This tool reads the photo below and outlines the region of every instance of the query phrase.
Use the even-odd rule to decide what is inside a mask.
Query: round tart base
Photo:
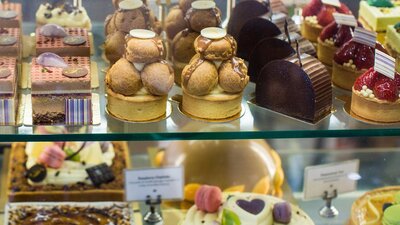
[[[336,47],[328,44],[320,40],[320,38],[318,38],[317,56],[320,61],[326,65],[331,66],[332,66],[333,58],[334,54],[336,53],[337,49]]]
[[[339,64],[334,61],[333,60],[332,75],[332,83],[337,86],[341,88],[346,90],[351,91],[355,81],[359,76],[363,74],[366,70],[357,70],[349,68]]]
[[[310,23],[305,20],[304,20],[301,26],[301,35],[308,40],[312,42],[317,43],[318,38],[320,34],[322,31],[323,27],[319,25],[315,25]]]
[[[367,98],[356,92],[353,87],[352,92],[351,111],[358,116],[373,121],[387,123],[400,122],[400,100],[395,102],[391,102],[383,100]]]
[[[130,121],[135,122],[141,122],[154,120],[163,116],[166,114],[167,96],[140,95],[138,96],[126,96],[113,92],[111,89],[107,88],[107,109],[109,113],[118,118],[122,120]]]
[[[241,107],[242,93],[236,94],[213,94],[202,96],[196,96],[188,94],[185,90],[183,90],[182,109],[184,112],[196,117],[204,119],[215,120],[224,119],[232,117],[238,115],[241,111]]]
[[[389,202],[393,202],[394,200],[394,195],[398,192],[400,191],[400,186],[387,186],[389,187],[385,187],[372,190],[367,192],[359,198],[352,204],[351,213],[351,217],[348,225],[356,225],[367,224],[367,222],[374,222],[372,221],[366,221],[366,213],[368,199],[376,197],[382,197],[382,199],[384,199]],[[371,218],[377,220],[378,220],[376,224],[381,224],[380,221],[381,218]],[[385,199],[385,196],[392,196],[392,199]],[[382,215],[379,216],[382,217]]]

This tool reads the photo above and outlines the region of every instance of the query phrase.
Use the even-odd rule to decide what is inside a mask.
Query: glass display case
[[[351,224],[352,203],[366,192],[377,188],[398,185],[399,178],[397,170],[400,127],[398,122],[381,124],[353,116],[350,111],[351,92],[332,87],[332,103],[329,113],[315,123],[306,122],[260,106],[256,102],[256,83],[251,82],[244,88],[240,102],[241,112],[232,118],[211,121],[188,115],[182,108],[182,88],[175,83],[168,94],[165,115],[159,120],[143,122],[129,122],[112,115],[107,108],[108,97],[106,75],[109,71],[109,64],[105,52],[105,21],[107,16],[115,12],[114,1],[107,0],[87,1],[74,1],[73,5],[82,3],[92,21],[88,39],[92,47],[90,57],[96,76],[92,79],[93,125],[70,126],[32,125],[33,101],[34,90],[29,77],[36,39],[35,29],[39,27],[35,13],[43,1],[18,1],[9,2],[22,4],[22,58],[18,60],[20,85],[17,92],[20,98],[18,109],[18,126],[0,126],[0,142],[5,144],[0,150],[0,225],[12,214],[5,214],[9,202],[34,202],[39,206],[45,202],[59,202],[124,201],[123,169],[132,169],[183,166],[185,170],[185,201],[164,201],[160,208],[164,223],[173,225],[182,223],[189,208],[193,205],[194,193],[189,194],[190,185],[216,185],[226,192],[250,192],[273,195],[300,207],[317,225],[328,224]],[[309,166],[345,161],[360,159],[359,179],[356,191],[340,195],[332,201],[340,214],[335,218],[322,218],[318,210],[326,204],[322,199],[309,201],[303,200],[304,169]],[[62,160],[83,170],[84,175],[60,175],[61,165],[49,166],[39,153],[44,149],[61,150]],[[148,7],[160,20],[159,26],[166,27],[168,13],[177,9],[178,1],[159,1],[147,0]],[[145,204],[136,202],[127,207],[129,212],[118,212],[116,217],[129,213],[133,215],[131,221],[114,220],[116,224],[145,224],[142,217],[149,209]],[[222,17],[221,26],[226,29],[232,9],[239,1],[214,0]],[[297,15],[308,1],[282,1],[296,22]],[[33,168],[37,165],[46,165],[49,185],[45,188],[32,185],[33,180],[43,175],[43,166]],[[97,181],[87,169],[106,164],[99,186],[94,185]],[[161,32],[165,48],[170,51],[172,41],[166,32]],[[359,1],[341,1],[347,3],[356,16],[358,13]],[[70,210],[83,214],[92,212],[89,206],[85,205]],[[103,213],[113,215],[113,205],[102,206]],[[110,168],[114,174],[113,181],[108,183],[104,180]],[[73,185],[58,185],[71,178]],[[65,1],[44,1],[56,5]],[[5,0],[0,7],[10,7]],[[256,1],[273,4],[279,1]],[[85,150],[92,153],[78,155]],[[66,209],[60,204],[61,211]],[[171,61],[171,55],[166,58]]]

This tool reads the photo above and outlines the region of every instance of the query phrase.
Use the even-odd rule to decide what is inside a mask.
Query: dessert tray
[[[31,222],[48,221],[58,222],[62,224],[67,224],[81,221],[84,224],[88,224],[89,222],[94,220],[100,222],[97,224],[112,225],[130,225],[134,224],[132,208],[130,204],[122,202],[97,202],[99,203],[87,202],[80,203],[72,202],[66,202],[62,203],[56,202],[41,203],[35,202],[28,202],[26,203],[13,203],[7,204],[4,219],[4,225],[11,225],[24,224],[24,221],[29,217]]]

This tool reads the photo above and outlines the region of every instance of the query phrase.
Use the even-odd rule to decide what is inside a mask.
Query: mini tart
[[[141,122],[155,120],[165,115],[166,113],[167,95],[163,96],[147,95],[142,95],[126,96],[116,93],[109,88],[107,88],[107,109],[110,114],[120,119],[135,122]]]
[[[332,83],[337,86],[346,90],[351,91],[354,83],[357,78],[365,72],[368,71],[364,69],[360,70],[350,68],[339,64],[334,61],[333,60],[332,77]]]
[[[326,65],[331,66],[332,66],[333,62],[333,57],[336,52],[338,48],[331,44],[325,41],[322,41],[318,36],[318,40],[317,55],[319,60]]]
[[[400,186],[390,186],[386,187],[380,188],[367,192],[359,198],[352,204],[351,213],[351,217],[348,225],[360,225],[365,224],[376,225],[381,225],[381,219],[383,215],[382,209],[384,203],[389,203],[394,201],[394,197],[396,193],[400,191]],[[373,203],[370,205],[368,205],[368,202]],[[371,209],[371,205],[373,206]]]
[[[388,123],[396,122],[400,121],[400,99],[394,102],[392,102],[375,98],[371,98],[365,97],[358,91],[356,91],[353,86],[352,90],[351,111],[358,116],[372,121]]]
[[[308,17],[306,17],[303,22],[301,26],[301,33],[303,37],[314,43],[317,43],[318,38],[323,29],[324,28],[320,25],[315,23],[312,23],[306,19]]]
[[[213,120],[218,120],[231,118],[240,114],[241,108],[242,92],[235,94],[222,93],[210,94],[202,96],[198,96],[189,94],[183,87],[182,110],[186,113],[198,118]]]

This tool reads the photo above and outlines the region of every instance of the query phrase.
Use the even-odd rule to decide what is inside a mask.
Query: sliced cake
[[[63,28],[55,24],[48,24],[36,29],[36,56],[46,52],[51,52],[56,54],[60,56],[90,56],[90,43],[88,33],[86,29],[82,28]]]
[[[15,58],[7,57],[0,57],[0,125],[15,125],[16,121],[17,110],[18,104],[18,96],[16,91],[17,87],[17,64]]]
[[[77,125],[92,124],[91,80],[90,57],[61,57],[52,53],[44,53],[36,58],[32,59],[31,71],[32,93],[32,110],[33,124],[58,124]]]

